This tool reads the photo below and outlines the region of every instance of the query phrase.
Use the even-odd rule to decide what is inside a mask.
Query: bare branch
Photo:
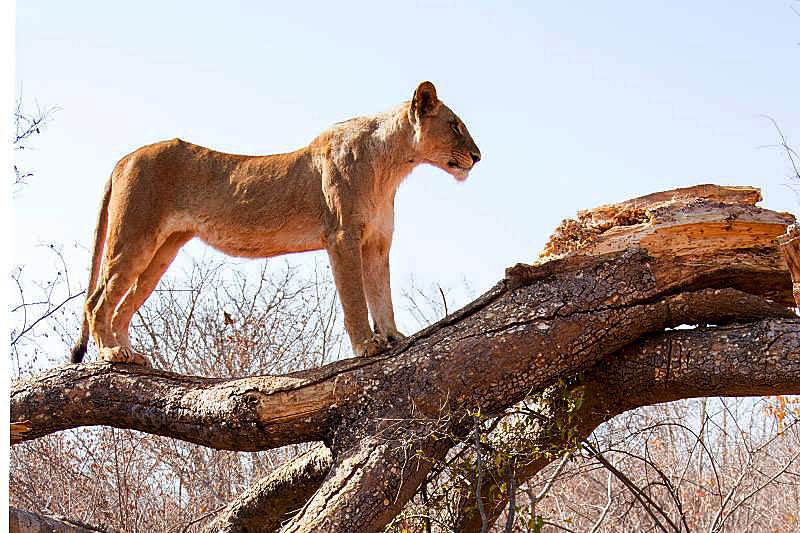
[[[15,130],[15,135],[12,140],[15,150],[24,150],[29,148],[28,142],[34,135],[39,135],[52,118],[52,116],[60,109],[56,106],[42,107],[37,104],[35,112],[28,112],[24,110],[22,99],[18,98],[14,114]],[[23,170],[14,164],[14,186],[19,186],[24,185],[26,179],[32,176],[32,172]]]

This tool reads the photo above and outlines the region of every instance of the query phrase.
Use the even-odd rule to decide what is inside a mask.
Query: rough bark
[[[204,378],[177,374],[131,365],[98,362],[56,367],[31,378],[17,381],[11,387],[12,417],[26,430],[12,432],[12,443],[34,439],[53,432],[88,425],[104,425],[168,436],[218,449],[253,451],[268,449],[294,443],[322,440],[330,426],[338,392],[337,375],[370,362],[358,359],[335,362],[323,368],[299,372],[283,376],[265,376],[235,379]]]
[[[479,408],[486,416],[497,416],[530,393],[592,366],[640,338],[680,324],[722,324],[732,321],[791,316],[785,306],[794,305],[788,268],[776,240],[793,220],[792,216],[754,207],[760,196],[756,189],[703,186],[657,194],[579,214],[578,220],[563,222],[538,264],[512,267],[504,280],[474,302],[379,357],[335,363],[320,369],[283,376],[219,380],[178,376],[164,372],[100,364],[65,367],[13,384],[10,419],[27,422],[31,430],[17,434],[21,441],[79,425],[106,424],[176,437],[218,448],[249,450],[269,448],[300,441],[323,440],[332,452],[332,467],[324,482],[285,529],[292,531],[333,530],[379,531],[396,515],[425,479],[433,460],[442,459],[454,442],[469,430],[470,411]]]

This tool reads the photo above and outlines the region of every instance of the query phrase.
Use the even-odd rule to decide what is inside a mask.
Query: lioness
[[[188,241],[195,236],[229,255],[259,258],[326,248],[344,313],[344,323],[356,356],[370,356],[386,348],[388,343],[403,337],[395,325],[390,289],[389,256],[393,230],[395,193],[400,183],[417,164],[428,163],[445,170],[461,182],[480,159],[480,152],[462,121],[438,99],[433,83],[423,82],[416,88],[412,100],[382,114],[340,122],[317,137],[306,147],[291,153],[263,156],[249,156],[221,153],[177,139],[141,147],[118,162],[106,185],[97,224],[81,338],[72,351],[72,362],[80,362],[86,351],[89,333],[94,337],[102,360],[149,365],[147,357],[132,350],[128,330],[133,313],[144,303],[180,249]],[[375,333],[369,326],[368,309],[374,319]],[[104,242],[103,275],[99,277]]]

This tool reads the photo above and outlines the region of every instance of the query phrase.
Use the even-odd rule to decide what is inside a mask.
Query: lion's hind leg
[[[150,367],[152,364],[149,359],[144,355],[134,351],[130,346],[116,346],[112,347],[105,347],[100,349],[100,360],[115,363],[127,363]]]
[[[145,270],[151,259],[158,243],[151,237],[152,233],[145,233],[148,237],[136,239],[110,239],[104,259],[103,272],[94,293],[87,301],[87,308],[90,330],[98,345],[100,361],[147,364],[146,358],[134,352],[129,344],[121,345],[117,340],[112,327],[112,315],[119,304],[132,287],[141,272]]]
[[[129,326],[133,315],[149,297],[183,245],[195,235],[189,232],[180,232],[171,234],[158,249],[145,269],[139,274],[134,283],[114,313],[111,321],[113,334],[118,345],[122,347],[130,347]],[[135,352],[131,349],[129,354],[123,354],[118,356],[138,359],[127,362],[136,362],[140,360],[148,361],[145,356]]]

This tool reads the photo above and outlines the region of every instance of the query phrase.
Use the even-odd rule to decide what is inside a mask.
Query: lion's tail
[[[86,296],[88,301],[96,285],[102,260],[102,254],[107,232],[108,214],[108,209],[111,193],[111,185],[112,181],[110,178],[105,187],[104,194],[98,216],[94,239],[94,246],[92,252],[92,259],[90,275],[86,290]],[[80,363],[82,360],[87,350],[89,335],[89,327],[87,311],[84,309],[81,335],[79,340],[72,349],[70,359],[72,363]]]

